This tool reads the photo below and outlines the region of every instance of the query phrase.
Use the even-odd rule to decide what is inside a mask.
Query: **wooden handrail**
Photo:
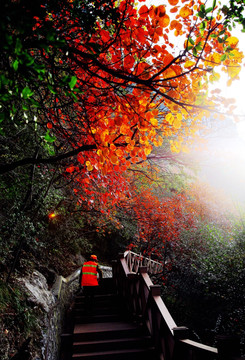
[[[220,348],[213,347],[202,344],[189,339],[189,332],[188,328],[182,326],[178,327],[160,296],[160,286],[153,284],[147,272],[147,266],[142,267],[137,264],[138,270],[136,272],[134,267],[128,268],[128,251],[125,255],[121,254],[119,260],[113,263],[113,277],[118,292],[124,299],[128,309],[136,321],[145,325],[148,329],[153,341],[155,348],[160,360],[230,360],[241,359],[245,360],[245,358],[237,358],[239,351],[237,347],[230,351],[224,355],[224,351]],[[142,255],[136,255],[139,257]]]
[[[69,285],[71,283],[75,280],[79,278],[81,270],[81,267],[80,267],[70,275],[69,276],[65,278],[62,275],[58,276],[52,288],[52,291],[54,295],[57,298],[59,298],[63,285],[65,284]],[[102,272],[102,274],[105,272],[111,272],[112,270],[112,268],[108,266],[100,266],[100,268]]]
[[[62,275],[58,276],[52,288],[52,291],[55,297],[56,296],[58,299],[60,296],[60,295],[62,288],[63,284],[69,284],[71,283],[79,277],[80,273],[80,268],[78,269],[66,278],[65,279]]]
[[[140,254],[135,253],[129,250],[125,252],[124,253],[124,257],[126,260],[128,268],[130,272],[134,272],[138,273],[139,267],[143,266],[147,266],[148,273],[152,274],[156,274],[162,272],[163,270],[163,264],[161,263],[146,257]]]

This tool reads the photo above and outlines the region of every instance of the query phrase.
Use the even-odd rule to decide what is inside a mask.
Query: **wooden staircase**
[[[170,360],[245,360],[245,357],[240,357],[240,340],[231,336],[217,338],[217,348],[194,341],[190,336],[189,329],[184,326],[177,326],[161,297],[161,286],[153,284],[148,273],[153,274],[158,271],[160,264],[130,251],[125,252],[119,255],[119,259],[112,264],[113,279],[104,279],[95,298],[93,312],[89,314],[84,308],[84,298],[81,294],[76,296],[73,306],[71,303],[64,315],[64,321],[63,334],[61,334],[61,348],[59,360],[92,359],[110,360],[114,359],[131,360],[129,359],[155,360],[159,359]],[[137,314],[137,319],[133,319],[129,314]],[[78,277],[76,273],[76,277],[72,277],[73,281]],[[113,283],[118,290],[114,290]]]
[[[99,292],[95,297],[93,311],[89,315],[84,308],[84,297],[82,294],[76,296],[74,308],[74,327],[72,343],[72,354],[70,359],[78,360],[83,359],[100,360],[120,360],[136,360],[157,359],[152,343],[151,338],[144,327],[133,321],[128,314],[122,302],[113,290],[113,286],[112,279],[103,279],[102,283],[99,287]]]

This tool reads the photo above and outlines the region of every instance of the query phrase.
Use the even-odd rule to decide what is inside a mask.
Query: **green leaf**
[[[73,75],[69,83],[70,89],[73,89],[77,81],[77,78],[74,76]]]
[[[16,72],[18,69],[19,61],[16,59],[13,64],[13,68]]]
[[[5,114],[6,113],[2,112],[0,114],[0,124],[5,118]]]
[[[26,61],[26,66],[29,67],[34,63],[34,59],[32,58],[31,57],[27,63]]]
[[[205,18],[206,14],[207,13],[203,12],[200,11],[196,14],[201,18]]]
[[[234,49],[230,46],[229,46],[227,47],[226,47],[225,51],[229,52],[230,51]]]
[[[39,103],[35,100],[33,98],[29,98],[31,99],[28,99],[28,103],[29,103],[36,108],[40,108],[41,107]]]
[[[51,143],[55,141],[56,139],[56,137],[52,135],[50,135],[50,130],[47,130],[47,131],[44,138],[47,142]]]
[[[227,56],[226,54],[223,54],[220,59],[222,61],[226,60]]]
[[[73,98],[75,101],[76,102],[78,102],[78,98],[77,97],[74,93],[70,93],[70,94]]]
[[[208,7],[210,8],[207,8],[205,12],[206,12],[206,14],[212,11],[213,11],[213,7]]]
[[[200,7],[200,10],[203,12],[207,11],[205,9],[205,5],[203,3]]]
[[[57,93],[49,83],[47,86],[51,93],[53,94],[57,94]]]
[[[50,155],[53,156],[55,155],[55,152],[53,147],[49,146],[48,149],[47,149]]]
[[[10,81],[8,80],[10,79],[6,78],[7,77],[3,74],[1,75],[0,76],[0,83],[3,85],[8,85]]]
[[[61,81],[64,83],[70,82],[69,81],[69,75],[67,75],[63,77]]]
[[[219,32],[219,36],[223,35],[225,33],[226,29],[223,30]]]
[[[22,109],[26,111],[28,110],[28,106],[26,104],[22,104]]]
[[[216,6],[216,0],[213,0],[213,3],[212,8],[214,9]]]
[[[196,45],[195,49],[196,47],[196,50],[200,51],[200,50],[204,49],[203,48],[200,42]]]
[[[28,87],[25,87],[22,91],[22,95],[24,99],[26,99],[32,96],[34,92]]]
[[[197,56],[197,52],[196,47],[195,49],[194,47],[192,52],[194,56]]]
[[[5,37],[8,44],[8,45],[12,45],[13,43],[13,37],[10,35],[6,34]]]
[[[55,154],[54,146],[50,143],[44,143],[44,147],[48,152],[50,155],[54,156]]]
[[[207,24],[206,20],[205,22],[204,20],[200,25],[200,30],[204,30],[206,28]]]
[[[72,91],[75,93],[80,94],[84,94],[84,92],[80,89],[77,88]]]
[[[14,104],[12,105],[11,114],[15,114],[17,110],[16,106]]]

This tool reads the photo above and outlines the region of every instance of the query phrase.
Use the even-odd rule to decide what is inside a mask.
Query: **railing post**
[[[161,286],[159,285],[152,285],[151,284],[150,289],[152,296],[161,296]]]
[[[235,336],[223,335],[218,335],[216,338],[217,342],[218,354],[218,359],[223,360],[230,360],[236,357],[240,357],[240,341],[239,337]]]
[[[178,340],[185,339],[189,337],[189,329],[187,327],[183,326],[178,326],[180,327],[176,327],[172,329],[174,334],[175,339]]]
[[[128,306],[134,320],[136,320],[137,316],[137,298],[135,285],[138,277],[136,273],[134,272],[132,272],[127,275],[128,283],[128,291],[129,295],[128,300]]]
[[[140,274],[147,273],[147,266],[140,266],[138,270],[138,271]]]
[[[155,349],[158,345],[160,340],[160,322],[159,314],[155,301],[154,297],[160,297],[161,293],[161,286],[159,285],[151,285],[149,286],[150,290],[150,304],[149,302],[150,307],[149,312],[150,312],[149,321],[149,327],[151,334],[153,342]]]
[[[179,326],[181,327],[175,327],[172,329],[174,334],[174,343],[173,356],[173,360],[188,360],[189,358],[188,349],[184,347],[180,340],[187,339],[189,336],[189,330],[188,328],[184,326]]]
[[[116,277],[117,271],[117,260],[113,260],[111,261],[112,265],[112,274],[113,282],[116,286],[117,282],[117,275]]]

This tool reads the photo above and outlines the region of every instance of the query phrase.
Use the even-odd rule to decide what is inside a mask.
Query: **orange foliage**
[[[139,14],[141,18],[145,18],[149,16],[148,15],[149,11],[147,6],[145,5],[143,5],[139,10]]]
[[[191,201],[183,194],[176,194],[172,196],[159,198],[149,190],[146,190],[135,196],[130,202],[134,213],[134,219],[137,223],[136,246],[145,254],[149,256],[155,256],[159,259],[163,258],[165,250],[170,244],[172,248],[178,243],[180,232],[185,229],[192,229],[196,220]]]
[[[169,4],[175,6],[173,5],[177,5],[179,1],[180,0],[168,0]]]
[[[181,17],[185,19],[189,17],[189,16],[193,14],[193,13],[192,9],[187,6],[183,6],[185,7],[181,8],[179,13]]]
[[[169,0],[167,5],[152,6],[149,8],[143,3],[137,12],[133,0],[123,0],[114,3],[117,13],[117,21],[113,16],[104,21],[97,20],[91,32],[87,34],[77,19],[72,17],[74,3],[69,3],[70,11],[66,8],[58,13],[49,13],[44,21],[37,19],[39,26],[45,26],[46,20],[52,26],[59,29],[59,38],[67,43],[68,49],[66,57],[62,60],[63,54],[61,50],[58,65],[63,73],[68,66],[72,71],[77,83],[65,95],[61,92],[56,97],[49,111],[47,126],[62,144],[66,142],[68,149],[75,149],[77,158],[72,158],[79,167],[76,178],[71,164],[67,164],[67,177],[70,173],[85,194],[91,196],[91,184],[100,188],[101,203],[117,201],[124,196],[123,189],[128,186],[121,175],[131,164],[145,160],[155,146],[161,145],[162,139],[177,136],[171,144],[172,151],[181,151],[182,141],[175,140],[180,132],[182,137],[188,136],[197,129],[200,119],[219,106],[219,96],[214,94],[208,97],[208,80],[213,81],[218,78],[217,73],[223,71],[227,72],[231,82],[238,75],[243,55],[237,48],[237,40],[224,27],[215,16],[210,20],[208,26],[204,26],[203,18],[193,18],[193,7],[200,8],[201,0],[191,1],[183,0],[180,8],[178,0]],[[169,41],[168,33],[173,31],[176,36],[185,35],[187,41],[182,45],[181,55],[175,54],[175,46]],[[69,103],[71,98],[75,100],[69,109],[64,104]],[[225,39],[224,43],[218,40],[220,32]],[[210,68],[215,68],[215,74],[209,77]],[[86,8],[82,1],[80,11]],[[188,129],[191,121],[194,129]],[[225,60],[225,66],[220,67]]]

